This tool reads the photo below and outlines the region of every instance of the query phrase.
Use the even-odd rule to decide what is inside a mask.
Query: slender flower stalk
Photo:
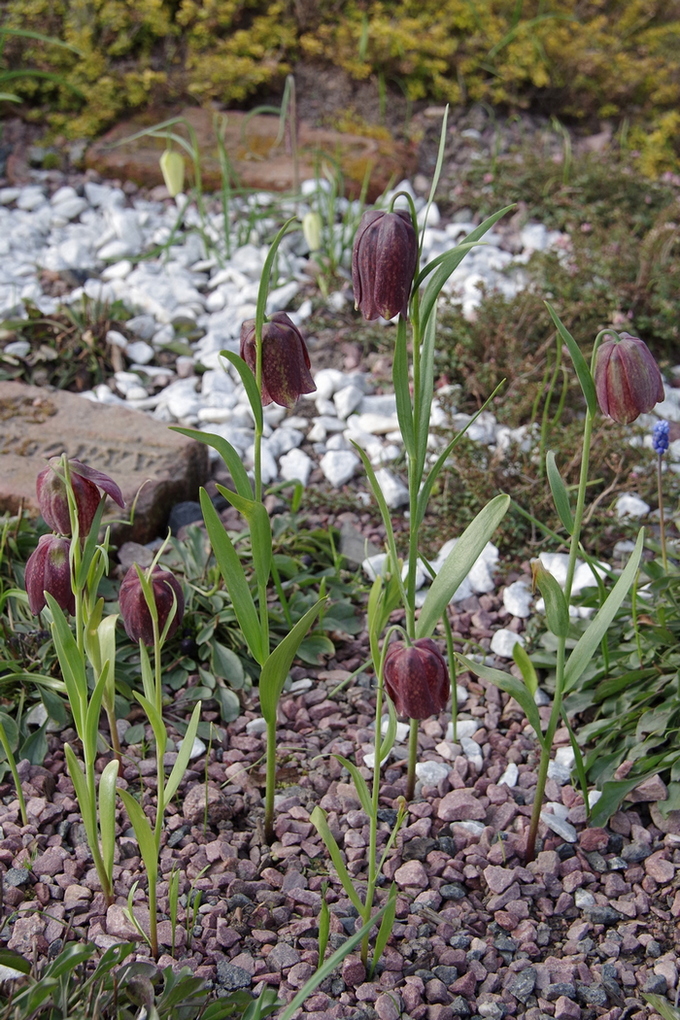
[[[666,572],[668,567],[663,494],[662,479],[662,459],[669,446],[669,423],[665,420],[660,420],[654,426],[652,440],[653,448],[658,455],[657,464],[657,485],[659,510],[660,542],[663,568]]]

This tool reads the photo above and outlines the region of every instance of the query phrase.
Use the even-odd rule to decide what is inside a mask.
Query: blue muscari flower
[[[669,422],[665,420],[660,420],[653,426],[652,440],[653,450],[661,456],[668,450],[669,444]]]

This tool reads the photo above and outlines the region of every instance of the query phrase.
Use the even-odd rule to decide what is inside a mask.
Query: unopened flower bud
[[[180,153],[171,149],[166,149],[161,156],[159,162],[165,185],[171,198],[175,197],[182,192],[184,182],[185,166],[183,157]]]
[[[303,216],[302,223],[303,235],[311,252],[319,250],[321,246],[322,223],[321,216],[316,211],[309,211]]]
[[[77,508],[80,536],[85,537],[89,532],[101,499],[100,489],[111,497],[121,508],[125,505],[120,488],[109,476],[74,459],[68,461],[70,482],[74,495]],[[43,518],[50,528],[63,535],[71,536],[71,525],[66,485],[63,473],[63,462],[61,457],[52,457],[45,468],[38,476],[36,482],[36,491],[39,508]]]
[[[407,315],[409,297],[417,264],[418,252],[418,242],[410,214],[404,210],[389,212],[370,210],[363,215],[355,238],[352,259],[352,276],[356,307],[361,311],[365,319],[372,320],[380,316],[389,320],[399,313]]]
[[[622,424],[632,423],[641,414],[650,412],[656,403],[664,399],[664,385],[659,368],[647,345],[641,340],[623,331],[617,339],[607,339],[598,348],[595,361],[594,379],[599,407],[603,414]]]
[[[384,664],[383,675],[385,686],[399,714],[417,719],[424,719],[445,709],[450,691],[450,681],[446,663],[436,643],[430,638],[417,639],[410,647],[398,641],[389,645]]]
[[[68,539],[54,535],[44,535],[40,537],[38,546],[27,560],[24,579],[30,610],[34,615],[38,615],[46,605],[45,592],[53,596],[60,608],[71,615],[75,615],[75,597],[72,590],[69,554],[70,550],[70,543]]]
[[[275,312],[263,327],[262,334],[262,388],[261,397],[263,405],[273,402],[285,407],[292,407],[301,394],[313,392],[316,388],[310,371],[311,365],[308,352],[302,334],[285,312]],[[240,356],[255,374],[256,368],[256,353],[255,320],[248,320],[241,325]]]
[[[126,632],[132,641],[141,641],[146,645],[154,645],[154,634],[152,617],[137,570],[133,563],[126,574],[119,591],[119,606]],[[185,605],[181,585],[172,573],[157,566],[152,573],[151,587],[157,611],[159,634],[163,631],[175,604],[176,609],[168,630],[167,639],[174,634],[183,618]]]

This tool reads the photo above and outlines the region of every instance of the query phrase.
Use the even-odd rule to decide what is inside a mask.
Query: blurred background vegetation
[[[642,152],[642,169],[651,176],[677,168],[680,155],[680,0],[265,0],[2,0],[2,73],[27,66],[43,73],[13,77],[12,89],[30,114],[47,117],[51,127],[71,137],[92,137],[129,111],[148,105],[181,104],[252,105],[278,94],[286,75],[301,65],[318,67],[320,75],[334,69],[354,80],[373,82],[383,96],[395,89],[412,101],[445,102],[458,106],[480,103],[507,110],[526,109],[555,116],[567,122],[590,124],[609,118],[622,125],[630,145]],[[58,47],[16,31],[41,33],[68,45]]]

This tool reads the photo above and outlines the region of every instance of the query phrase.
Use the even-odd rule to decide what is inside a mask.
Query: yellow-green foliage
[[[67,88],[28,78],[16,85],[26,99],[50,104],[58,123],[73,134],[98,131],[123,111],[153,101],[244,102],[278,83],[300,58],[339,67],[358,80],[398,81],[409,98],[527,108],[538,104],[542,110],[562,117],[627,119],[649,172],[677,165],[679,152],[677,107],[680,101],[680,0],[293,0],[5,0],[5,24],[53,35],[79,48],[80,56],[25,39],[8,40],[4,61],[58,73],[87,96],[80,104]]]

